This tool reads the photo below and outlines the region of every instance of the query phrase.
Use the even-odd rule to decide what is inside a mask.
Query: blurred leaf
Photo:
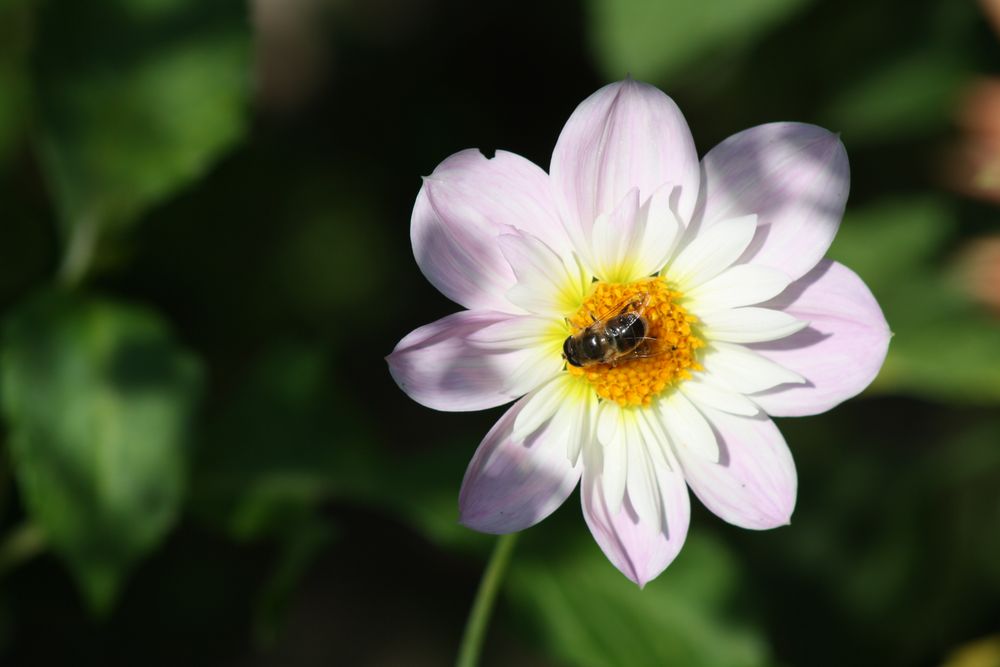
[[[759,584],[777,603],[773,626],[799,628],[785,639],[789,664],[853,665],[863,645],[866,664],[913,665],[940,656],[973,628],[995,622],[996,592],[1000,586],[1000,530],[1000,423],[994,410],[918,404],[911,400],[884,399],[870,402],[850,402],[834,412],[804,420],[784,420],[782,430],[795,450],[802,492],[791,529],[775,533],[756,545],[750,532],[741,537],[742,553],[753,566]],[[815,646],[827,640],[829,626],[852,640],[828,647],[822,656],[815,656]],[[803,607],[793,601],[812,600],[809,623],[798,623]]]
[[[240,382],[239,389],[208,429],[198,449],[192,492],[192,506],[205,519],[223,526],[235,539],[252,540],[283,531],[286,525],[303,520],[318,504],[330,496],[340,475],[339,471],[351,451],[366,452],[368,444],[361,427],[332,385],[329,358],[322,350],[301,344],[285,343],[270,349]]]
[[[255,633],[258,644],[265,646],[273,645],[281,633],[289,605],[301,579],[325,547],[330,543],[333,532],[325,522],[312,518],[290,527],[281,543],[278,560],[271,575],[264,585],[258,596],[255,615]]]
[[[48,2],[41,13],[36,72],[43,162],[66,226],[85,224],[107,227],[127,225],[145,210],[201,175],[218,155],[234,144],[244,133],[248,84],[249,42],[245,3],[232,0],[196,4],[186,0],[118,0],[106,3]]]
[[[113,601],[123,578],[135,561],[156,546],[174,523],[184,491],[186,472],[186,433],[200,385],[196,360],[176,346],[162,321],[154,312],[105,300],[55,293],[42,293],[10,314],[4,328],[0,364],[3,410],[8,422],[15,473],[31,517],[41,525],[53,549],[66,559],[93,610],[105,613]]]
[[[610,79],[619,79],[629,73],[636,78],[661,82],[698,59],[726,50],[742,47],[808,4],[811,0],[699,0],[695,2],[684,0],[589,0],[589,23],[590,39],[602,70]]]
[[[507,589],[517,614],[527,620],[552,654],[569,665],[584,667],[634,667],[672,665],[716,667],[756,666],[769,664],[768,649],[756,633],[729,620],[734,594],[741,586],[736,564],[723,544],[693,532],[676,560],[663,574],[641,590],[608,562],[594,542],[563,542],[555,553],[531,554],[519,550],[513,562]]]
[[[472,448],[446,445],[416,454],[392,455],[375,441],[366,420],[372,417],[341,392],[327,351],[306,344],[284,343],[267,352],[241,382],[239,390],[211,428],[199,449],[191,500],[196,513],[208,521],[222,526],[236,539],[253,540],[281,533],[287,525],[307,519],[323,501],[342,499],[376,508],[400,518],[438,544],[463,548],[488,546],[489,539],[458,524],[457,492]]]
[[[966,294],[948,279],[939,251],[955,228],[952,211],[939,200],[931,198],[916,198],[908,200],[891,200],[848,213],[829,254],[855,270],[869,286],[881,305],[894,335],[889,348],[889,356],[874,387],[886,391],[902,391],[932,398],[977,403],[1000,401],[1000,323],[972,302]]]
[[[946,660],[942,667],[1000,667],[1000,635],[993,635],[964,645],[955,650]]]
[[[962,85],[969,80],[970,72],[951,54],[920,52],[882,65],[837,94],[819,124],[844,134],[848,142],[883,142],[946,127],[950,120],[954,104]]]
[[[304,174],[288,196],[288,209],[284,215],[289,221],[280,244],[272,249],[275,271],[270,279],[280,293],[282,301],[306,318],[329,317],[341,326],[345,309],[367,306],[385,291],[388,278],[385,270],[371,271],[372,267],[381,266],[387,262],[386,252],[390,245],[384,237],[383,213],[378,209],[378,194],[371,192],[370,183],[353,183],[353,174],[322,171],[318,174]],[[373,325],[386,315],[381,309],[368,309],[366,316]]]
[[[0,3],[0,168],[4,165],[17,144],[26,123],[28,107],[29,87],[26,58],[28,45],[31,37],[30,14],[31,7],[28,0],[8,0]]]

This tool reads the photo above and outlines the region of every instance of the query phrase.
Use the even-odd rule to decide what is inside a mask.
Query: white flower
[[[885,356],[890,334],[879,307],[862,281],[847,268],[823,257],[838,228],[848,193],[848,159],[839,138],[819,127],[788,122],[759,126],[729,137],[699,161],[685,120],[671,99],[651,86],[628,80],[598,90],[578,107],[563,129],[552,158],[550,175],[518,155],[499,151],[491,160],[473,149],[448,157],[425,181],[414,206],[411,234],[415,257],[427,279],[465,310],[413,331],[388,358],[391,373],[403,390],[422,404],[440,410],[479,410],[518,399],[487,435],[468,467],[460,497],[461,522],[483,532],[504,533],[524,529],[549,515],[581,481],[584,516],[597,542],[615,566],[640,586],[659,574],[681,549],[689,524],[688,486],[712,512],[738,527],[761,529],[787,524],[795,504],[797,481],[791,454],[770,417],[822,413],[862,390],[875,377]],[[630,297],[641,298],[658,355],[578,368],[563,358],[563,342]]]

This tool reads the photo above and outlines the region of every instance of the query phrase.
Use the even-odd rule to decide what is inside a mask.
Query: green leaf
[[[947,127],[958,94],[970,76],[969,69],[947,53],[921,53],[908,55],[868,73],[845,89],[837,93],[819,124],[843,133],[847,142],[884,142]]]
[[[30,25],[30,6],[28,0],[8,0],[0,3],[0,167],[4,166],[20,139],[28,116],[29,105],[28,101],[30,88],[27,69],[26,56],[31,34]]]
[[[691,534],[679,557],[663,574],[641,590],[610,564],[593,541],[563,542],[555,549],[544,553],[517,552],[513,562],[507,589],[518,616],[530,624],[551,654],[570,665],[585,667],[636,667],[670,665],[718,667],[747,667],[769,664],[767,647],[753,631],[731,620],[733,596],[740,584],[736,564],[722,543],[698,534]]]
[[[1000,330],[995,319],[974,303],[950,278],[939,251],[951,237],[955,228],[952,211],[938,198],[922,198],[889,200],[847,214],[829,255],[855,270],[869,286],[882,307],[894,335],[887,360],[873,388],[885,391],[905,392],[934,399],[973,403],[1000,401]]]
[[[175,521],[185,488],[187,431],[198,393],[200,374],[195,359],[177,347],[161,318],[146,309],[95,298],[43,292],[10,314],[3,330],[0,364],[3,412],[7,420],[15,473],[29,513],[45,532],[53,549],[66,560],[94,611],[107,612],[129,567],[159,543]]]
[[[286,342],[275,346],[257,361],[216,421],[211,424],[197,453],[191,505],[199,517],[224,529],[237,540],[254,540],[282,534],[286,526],[307,520],[321,503],[340,497],[397,516],[433,542],[449,547],[480,550],[489,546],[490,539],[458,524],[458,493],[464,471],[476,442],[448,443],[416,454],[390,453],[376,441],[367,420],[373,418],[336,384],[337,376],[328,351],[303,343]]]
[[[643,80],[662,81],[703,57],[744,46],[800,9],[809,4],[809,0],[700,0],[693,2],[686,0],[590,0],[589,23],[590,39],[599,64],[605,75],[613,79],[621,79],[627,72]]]
[[[368,451],[360,426],[332,385],[329,356],[322,350],[298,343],[282,343],[267,351],[241,380],[238,389],[204,433],[195,463],[191,506],[200,517],[224,529],[237,540],[252,540],[283,532],[288,525],[303,522],[334,490],[351,451]]]
[[[36,69],[43,163],[66,227],[85,224],[103,228],[127,226],[150,207],[201,176],[219,155],[240,139],[245,129],[249,54],[248,24],[245,3],[232,0],[198,4],[185,0],[118,0],[106,3],[49,2],[40,14],[38,42],[42,45]]]

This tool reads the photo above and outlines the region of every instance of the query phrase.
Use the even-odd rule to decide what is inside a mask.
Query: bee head
[[[566,338],[563,347],[563,355],[567,362],[572,366],[581,367],[582,365],[576,355],[576,352],[574,344],[574,337],[571,335]]]

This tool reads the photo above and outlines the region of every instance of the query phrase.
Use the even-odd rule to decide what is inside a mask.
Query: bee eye
[[[582,341],[582,348],[585,355],[593,359],[599,359],[602,355],[602,351],[600,341],[597,334],[591,334],[584,337]]]

